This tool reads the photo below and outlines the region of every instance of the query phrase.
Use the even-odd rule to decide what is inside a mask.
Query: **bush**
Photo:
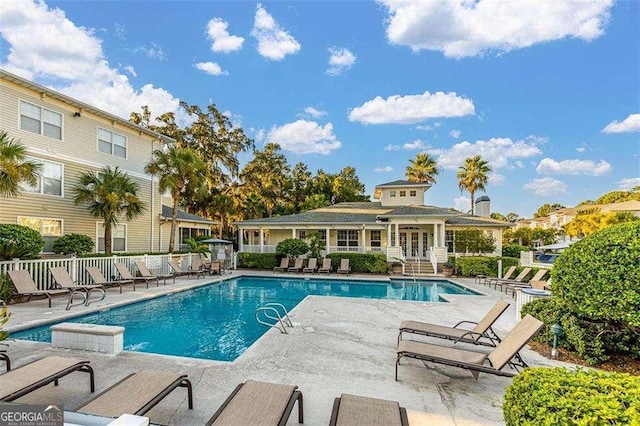
[[[523,245],[515,244],[509,244],[507,245],[503,245],[502,250],[502,256],[509,257],[518,258],[519,260],[520,256],[521,251],[530,251],[530,248]]]
[[[627,374],[580,370],[572,371],[562,368],[528,368],[512,379],[511,385],[506,389],[503,407],[504,420],[507,425],[546,425],[579,424],[601,425],[608,424],[640,424],[640,377]]]
[[[465,230],[458,230],[454,231],[454,244],[456,252],[461,253],[489,253],[494,251],[496,246],[493,239],[485,234],[484,231],[477,229],[467,229]]]
[[[272,269],[280,263],[280,260],[283,256],[272,253],[255,253],[241,252],[237,254],[238,268],[257,269]]]
[[[640,269],[637,264],[640,257],[640,222],[630,222],[611,226],[603,229],[582,240],[571,245],[555,261],[552,273],[554,296],[567,312],[571,312],[575,317],[575,321],[571,325],[578,336],[590,339],[576,348],[580,355],[591,360],[605,360],[607,352],[619,352],[628,354],[635,358],[640,358],[640,341],[637,331],[640,327]]]
[[[388,273],[387,260],[386,255],[382,254],[344,253],[331,253],[326,256],[331,259],[334,272],[340,265],[341,259],[349,259],[351,270],[354,273],[361,273],[384,274]]]
[[[304,255],[308,253],[310,249],[308,244],[304,241],[299,239],[294,238],[290,238],[282,241],[277,244],[276,249],[276,254],[282,255],[290,257],[296,257]]]
[[[9,278],[7,274],[0,274],[0,300],[7,301],[9,300],[11,296],[15,293],[14,287]]]
[[[519,265],[519,259],[515,258],[488,256],[463,256],[465,257],[452,258],[448,261],[453,261],[455,265],[455,270],[458,275],[467,276],[486,275],[492,277],[497,277],[498,261],[502,260],[503,275],[505,270],[511,266]]]
[[[64,236],[56,240],[53,244],[53,249],[54,253],[69,255],[79,255],[93,251],[94,245],[94,241],[89,237],[83,234],[73,234],[73,233]]]
[[[15,258],[21,258],[25,259],[37,257],[45,245],[45,240],[38,232],[28,227],[14,224],[0,224],[0,258],[7,260]]]

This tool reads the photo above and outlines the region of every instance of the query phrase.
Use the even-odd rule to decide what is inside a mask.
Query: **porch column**
[[[391,235],[392,233],[391,228],[391,224],[388,224],[387,227],[387,247],[390,247],[391,245]]]
[[[261,226],[259,229],[259,247],[260,247],[259,251],[260,253],[264,253],[264,238],[263,229]]]
[[[295,239],[296,237],[296,228],[292,228],[292,238]]]
[[[238,250],[239,252],[243,252],[243,228],[238,228]]]
[[[330,251],[329,246],[330,248],[330,232],[331,230],[328,226],[325,230],[326,236],[326,253],[328,254]]]
[[[395,247],[399,247],[400,246],[399,241],[399,223],[395,223]]]
[[[364,223],[361,229],[362,240],[361,241],[361,252],[364,253],[366,252],[366,235],[365,226]]]
[[[445,245],[445,226],[443,222],[441,225],[440,223],[440,243],[441,243],[440,247],[444,247]]]

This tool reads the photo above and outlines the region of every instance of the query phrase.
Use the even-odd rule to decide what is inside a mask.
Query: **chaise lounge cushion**
[[[408,424],[406,410],[399,406],[398,402],[346,394],[342,394],[340,398],[336,398],[331,420],[329,425],[360,426],[400,426]]]

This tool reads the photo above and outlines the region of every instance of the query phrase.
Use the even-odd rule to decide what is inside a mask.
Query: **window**
[[[446,230],[445,233],[445,243],[447,247],[447,251],[450,252],[455,252],[454,237],[454,231],[450,230]]]
[[[417,191],[413,190],[410,191],[410,196],[412,197],[416,197],[417,195]]]
[[[370,239],[371,239],[370,243],[371,247],[381,247],[381,231],[379,230],[371,230],[370,233]]]
[[[337,230],[337,242],[339,247],[358,247],[358,230]]]
[[[44,254],[53,252],[52,246],[57,239],[62,236],[62,220],[60,219],[37,218],[33,217],[18,217],[18,224],[35,230],[41,234],[45,241],[45,246],[43,249]]]
[[[36,185],[35,186],[23,185],[24,191],[40,194],[59,196],[63,196],[63,165],[61,164],[35,158],[31,159],[42,165],[41,172]]]
[[[299,238],[300,239],[302,239],[303,240],[307,238],[307,234],[306,230],[301,230],[298,232]]]
[[[112,237],[112,252],[123,252],[127,250],[126,248],[127,244],[126,245],[127,224],[113,225],[111,229]],[[105,250],[104,228],[103,223],[97,223],[97,230],[98,252],[104,252]]]
[[[98,150],[105,153],[124,158],[127,158],[126,137],[98,127]]]
[[[209,235],[206,229],[196,228],[180,227],[179,230],[180,239],[179,244],[186,244],[184,240],[191,238],[195,238],[202,235]]]
[[[389,194],[390,198],[396,197],[396,191],[390,191]]]
[[[60,140],[62,139],[62,114],[46,109],[24,101],[20,101],[20,128],[23,130],[53,138]]]
[[[401,190],[400,192],[399,190],[399,196],[402,197],[406,197],[406,192],[405,190]]]

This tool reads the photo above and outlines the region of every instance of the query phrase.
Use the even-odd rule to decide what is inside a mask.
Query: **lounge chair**
[[[104,300],[106,293],[103,285],[96,284],[92,285],[82,285],[75,283],[69,274],[66,268],[62,267],[51,267],[49,270],[54,280],[56,288],[69,289],[86,293],[86,299],[85,306],[89,306],[92,302],[96,302]],[[100,299],[91,300],[91,296],[95,291],[101,294]]]
[[[336,273],[339,274],[349,274],[350,270],[349,260],[348,258],[346,259],[341,259],[340,267],[337,269]]]
[[[303,424],[303,397],[297,386],[278,384],[249,380],[244,383],[238,385],[207,423],[206,426],[213,425],[221,426],[228,425],[232,426],[239,425],[286,425],[296,401],[298,402],[298,422]]]
[[[516,373],[502,370],[508,363],[515,368],[519,367],[526,368],[526,363],[520,359],[521,364],[516,365],[513,359],[539,329],[543,327],[544,323],[528,315],[519,322],[503,340],[489,354],[463,349],[430,344],[422,342],[403,340],[399,342],[397,349],[397,356],[395,370],[395,376],[396,382],[398,377],[398,366],[403,356],[429,362],[439,363],[469,370],[476,381],[480,372],[502,376],[513,377]]]
[[[532,269],[529,267],[525,267],[514,279],[496,278],[492,278],[486,281],[490,287],[491,283],[494,285],[494,289],[497,289],[498,284],[501,287],[507,283],[514,283],[522,282]]]
[[[30,274],[27,270],[9,270],[8,274],[16,289],[17,293],[16,295],[27,296],[27,302],[34,296],[47,296],[49,308],[51,308],[53,296],[62,295],[68,296],[68,300],[66,310],[68,310],[73,306],[77,306],[86,303],[86,295],[84,292],[73,289],[61,289],[39,290],[37,287]],[[73,299],[75,295],[80,295],[83,300],[79,303],[73,303]]]
[[[501,340],[497,334],[493,331],[492,327],[495,322],[506,310],[509,306],[508,302],[499,300],[493,307],[479,322],[465,321],[461,321],[451,327],[422,322],[405,320],[401,323],[398,336],[398,345],[402,339],[403,333],[408,333],[415,334],[473,344],[487,346],[496,346]],[[475,324],[474,328],[470,330],[457,327],[463,324]]]
[[[302,269],[302,272],[305,273],[313,273],[316,271],[317,267],[317,258],[309,258],[307,266]]]
[[[304,260],[303,258],[296,258],[295,263],[294,261],[294,266],[288,268],[288,272],[301,272],[303,268],[303,264]]]
[[[104,277],[102,273],[98,267],[86,267],[87,272],[94,283],[102,285],[106,287],[118,286],[121,294],[122,292],[122,286],[131,284],[133,287],[133,291],[135,291],[135,280],[131,279],[124,279],[109,281]]]
[[[156,281],[158,287],[159,285],[159,281],[158,277],[154,276],[133,276],[127,266],[123,263],[115,262],[116,268],[122,280],[132,280],[135,282],[145,282],[147,290],[149,287],[149,281]]]
[[[406,409],[399,406],[398,402],[367,397],[346,394],[342,394],[340,398],[335,398],[329,425],[334,426],[408,426],[408,418]]]
[[[0,360],[5,362],[6,367],[6,371],[10,371],[11,369],[11,362],[10,358],[6,352],[6,349],[0,349]]]
[[[95,389],[94,373],[92,368],[88,365],[90,361],[84,361],[73,358],[69,358],[56,356],[50,356],[25,365],[0,375],[0,401],[9,402],[21,397],[52,382],[57,386],[59,379],[75,371],[85,372],[89,374],[90,378],[90,389],[93,393]]]
[[[322,265],[319,269],[318,267],[318,273],[328,273],[332,272],[332,260],[329,258],[324,258],[323,261]]]
[[[487,275],[478,275],[474,278],[476,283],[486,284],[491,280],[493,280],[497,278],[494,277],[490,277]],[[503,276],[502,278],[498,278],[497,279],[506,280],[511,279],[511,277],[518,267],[514,265],[510,266]]]
[[[501,290],[504,285],[505,293],[511,290],[514,297],[515,295],[515,290],[522,288],[531,288],[531,281],[541,281],[543,277],[549,272],[545,269],[539,269],[536,273],[528,282],[505,282],[501,284]]]
[[[276,272],[284,272],[288,270],[289,266],[289,258],[287,257],[283,257],[281,260],[280,266],[277,266],[273,268],[273,271]]]
[[[173,278],[173,283],[175,283],[175,274],[163,274],[157,275],[152,273],[148,268],[144,261],[136,261],[135,264],[141,276],[146,277],[156,277],[159,281],[159,279],[163,279],[163,284],[166,285],[167,278]]]
[[[169,266],[173,269],[173,273],[175,277],[190,276],[196,276],[196,278],[200,276],[204,277],[205,273],[205,271],[201,269],[195,270],[184,270],[179,266],[177,262],[173,261],[169,261]]]
[[[186,375],[168,372],[140,371],[126,377],[88,401],[79,406],[75,411],[86,414],[107,417],[118,417],[124,414],[143,415],[151,409],[175,389],[179,387],[187,387],[188,408],[193,410],[192,386]]]

